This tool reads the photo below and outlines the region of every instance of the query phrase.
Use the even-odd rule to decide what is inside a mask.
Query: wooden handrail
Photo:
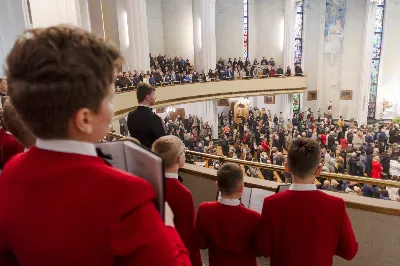
[[[249,161],[229,158],[224,156],[214,155],[187,150],[186,149],[186,154],[200,157],[208,159],[218,160],[221,164],[224,162],[231,162],[243,165],[250,166],[274,171],[285,172],[285,167],[271,164],[269,164]],[[400,182],[388,180],[384,180],[355,176],[343,174],[321,172],[319,177],[329,179],[343,180],[353,182],[362,183],[366,183],[374,185],[382,186],[386,186],[400,188]],[[133,139],[113,132],[109,132],[108,135],[115,137],[118,139]]]

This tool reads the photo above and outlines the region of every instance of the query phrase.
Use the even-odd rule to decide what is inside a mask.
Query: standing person
[[[0,78],[0,96],[7,96],[8,88],[7,80],[3,78]]]
[[[202,266],[201,256],[199,250],[195,248],[194,238],[195,228],[195,212],[192,193],[184,186],[181,183],[178,178],[178,170],[185,165],[185,157],[184,146],[181,140],[177,137],[170,135],[161,137],[153,143],[152,151],[159,155],[163,158],[166,179],[165,184],[166,201],[170,206],[174,214],[174,221],[175,227],[186,247],[189,251],[191,260],[193,266]]]
[[[140,83],[137,88],[137,97],[139,104],[136,110],[129,113],[127,121],[128,129],[131,137],[138,139],[140,143],[150,149],[155,140],[165,135],[165,131],[163,127],[161,118],[159,116],[152,112],[151,106],[153,106],[156,99],[156,94],[155,96],[156,89],[150,85],[145,83]]]
[[[381,179],[381,175],[383,168],[380,162],[380,160],[379,156],[375,156],[372,162],[372,170],[370,176],[373,178],[377,179]]]
[[[28,30],[19,38],[7,58],[7,72],[10,88],[9,92],[12,103],[28,127],[37,138],[35,146],[28,151],[11,159],[3,170],[0,180],[0,265],[56,265],[60,266],[75,265],[117,266],[124,265],[191,265],[187,251],[173,226],[171,210],[167,207],[165,225],[154,205],[156,195],[151,185],[143,179],[113,168],[97,156],[95,144],[107,133],[113,117],[112,100],[115,93],[114,82],[114,72],[120,67],[122,59],[118,50],[101,39],[81,29],[64,26]]]
[[[234,266],[257,266],[254,239],[260,220],[260,214],[243,206],[240,201],[244,189],[243,172],[239,165],[232,163],[224,163],[217,172],[217,185],[222,195],[217,202],[206,202],[201,204],[198,210],[196,224],[196,243],[199,249],[209,249],[209,266],[216,266],[225,265]]]
[[[261,221],[257,235],[257,249],[264,257],[271,257],[271,265],[332,265],[333,256],[337,255],[349,260],[353,259],[359,249],[356,241],[350,221],[345,208],[345,204],[343,200],[318,191],[314,182],[314,177],[319,175],[322,169],[320,162],[320,149],[317,142],[307,138],[298,138],[293,140],[288,150],[288,156],[285,165],[286,172],[290,173],[292,177],[292,184],[289,190],[265,198],[261,217]]]

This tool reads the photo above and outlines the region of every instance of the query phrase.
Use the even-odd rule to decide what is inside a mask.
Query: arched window
[[[383,24],[385,9],[385,0],[377,0],[377,5],[375,19],[374,36],[372,57],[372,61],[370,81],[369,95],[368,110],[368,118],[375,118],[376,110],[376,104],[378,84],[379,71],[381,52],[382,44]]]
[[[243,55],[245,61],[248,56],[248,0],[243,0],[244,8],[243,24],[244,26],[244,38]]]
[[[303,19],[304,5],[303,1],[302,1],[298,3],[298,4],[296,12],[295,27],[295,49],[294,60],[294,64],[301,64],[302,62],[303,40]],[[293,97],[293,113],[299,113],[300,111],[300,94],[294,94]]]

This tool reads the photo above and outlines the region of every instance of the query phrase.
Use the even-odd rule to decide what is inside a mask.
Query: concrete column
[[[32,20],[32,25],[34,28],[39,27],[45,27],[54,26],[60,24],[71,24],[77,26],[81,26],[80,9],[79,2],[75,0],[54,0],[50,1],[46,0],[30,0],[30,5]]]
[[[294,0],[285,0],[284,7],[284,43],[283,68],[284,70],[289,65],[292,70],[294,73],[294,60],[295,30],[295,26],[296,10],[298,3]]]
[[[215,23],[215,0],[193,0],[193,32],[195,60],[195,66],[197,71],[201,71],[203,70],[207,73],[209,69],[215,69],[216,61],[216,46]]]
[[[105,33],[103,16],[103,12],[102,1],[100,0],[87,0],[88,6],[89,19],[91,28],[91,32],[98,36],[102,38],[105,38]]]
[[[148,32],[147,24],[146,0],[117,0],[117,10],[119,34],[119,38],[121,51],[126,61],[124,66],[125,70],[150,71]]]
[[[212,138],[214,139],[218,139],[218,121],[217,104],[217,100],[209,100],[211,101],[206,101],[206,117],[208,117],[208,121],[212,130]]]
[[[364,38],[362,59],[360,80],[359,97],[358,101],[359,103],[357,111],[357,115],[356,119],[359,124],[367,124],[368,109],[369,89],[370,85],[371,63],[372,54],[374,37],[374,27],[376,8],[376,3],[372,2],[368,2],[366,5],[366,11],[364,33]]]
[[[0,2],[0,76],[1,78],[5,77],[4,68],[5,61],[8,54],[10,50],[11,50],[18,35],[22,34],[26,28],[26,25],[28,25],[25,20],[26,16],[24,15],[22,3],[21,1],[11,0],[4,0]]]

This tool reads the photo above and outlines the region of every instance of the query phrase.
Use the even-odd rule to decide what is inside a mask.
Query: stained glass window
[[[296,10],[295,29],[295,42],[294,51],[295,49],[294,61],[295,65],[297,64],[301,64],[302,60],[302,53],[303,49],[302,45],[303,45],[302,39],[303,33],[303,25],[304,5],[302,0],[301,2],[299,2]],[[293,112],[295,113],[299,113],[300,111],[300,94],[294,94],[293,97]]]
[[[243,55],[245,61],[248,56],[248,0],[243,0],[244,7],[244,11],[243,16],[244,14],[243,21],[243,32],[244,36]]]
[[[373,44],[372,59],[371,72],[369,93],[368,110],[368,118],[376,118],[376,102],[378,87],[379,70],[381,53],[382,45],[382,41],[383,25],[385,9],[385,0],[378,0],[377,5],[375,17],[374,37]]]

